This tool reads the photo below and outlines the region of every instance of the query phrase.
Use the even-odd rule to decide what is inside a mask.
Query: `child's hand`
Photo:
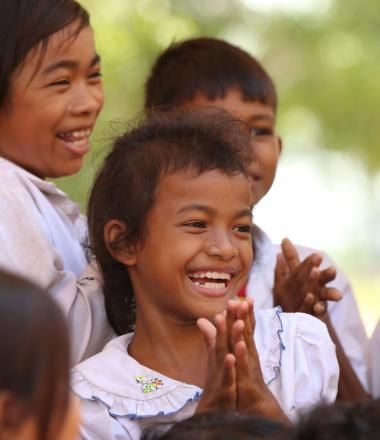
[[[218,314],[215,318],[215,326],[208,319],[200,318],[197,323],[199,328],[204,336],[208,353],[208,369],[203,393],[198,405],[196,412],[216,411],[235,411],[237,398],[236,391],[236,382],[235,357],[230,351],[227,330],[227,317],[223,314]]]
[[[235,315],[235,323],[231,326],[230,340],[236,360],[237,411],[243,413],[254,414],[277,419],[288,424],[288,420],[274,396],[264,382],[258,355],[253,335],[255,326],[255,320],[253,310],[253,303],[252,298],[242,302],[230,301],[228,305],[229,316]]]
[[[273,292],[275,305],[280,305],[285,312],[302,312],[320,316],[326,313],[327,309],[326,300],[337,301],[341,299],[341,294],[336,289],[327,287],[326,284],[334,279],[336,275],[335,269],[331,267],[324,270],[319,270],[318,268],[322,261],[322,257],[317,252],[310,255],[301,263],[296,249],[289,239],[284,239],[282,243],[282,254],[277,255],[277,262],[275,270],[275,278]]]

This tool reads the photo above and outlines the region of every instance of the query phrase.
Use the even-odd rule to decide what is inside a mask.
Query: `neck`
[[[137,310],[136,317],[136,324],[135,333],[132,341],[129,346],[129,354],[140,363],[164,375],[177,380],[203,387],[207,368],[207,352],[205,343],[202,335],[195,322],[182,322],[168,318],[164,319],[160,316],[155,319],[154,314],[152,310],[145,316]]]

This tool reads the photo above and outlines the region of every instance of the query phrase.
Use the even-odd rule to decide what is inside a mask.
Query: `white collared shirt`
[[[153,423],[163,421],[170,422],[191,416],[195,410],[203,389],[194,385],[180,382],[140,364],[128,354],[127,348],[133,337],[133,332],[119,337],[110,342],[102,352],[74,367],[72,375],[72,390],[81,400],[81,439],[90,440],[108,440],[139,439],[142,430]],[[288,416],[294,419],[299,412],[322,402],[330,403],[334,401],[336,396],[339,372],[334,346],[323,323],[315,318],[301,313],[291,314],[282,313],[280,308],[256,311],[256,324],[254,336],[264,380]]]
[[[87,232],[84,218],[80,213],[79,206],[73,202],[51,182],[43,180],[4,158],[0,158],[0,269],[6,270],[33,281],[55,298],[67,318],[71,336],[73,364],[101,350],[106,342],[110,340],[112,333],[104,312],[104,301],[101,288],[99,286],[100,278],[95,269],[88,266],[82,245]]]

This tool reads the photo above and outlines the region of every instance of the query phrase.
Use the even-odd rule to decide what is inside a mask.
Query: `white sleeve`
[[[115,418],[111,417],[105,405],[102,404],[96,401],[81,399],[80,404],[81,417],[80,434],[80,440],[132,440],[138,438],[138,436],[132,437],[129,434]]]
[[[352,287],[347,277],[331,258],[323,252],[320,252],[323,257],[321,268],[326,268],[332,265],[338,271],[335,280],[328,285],[335,288],[342,292],[343,298],[338,302],[328,302],[329,312],[332,324],[347,357],[354,370],[365,389],[369,390],[368,379],[368,346],[369,342],[360,314]]]
[[[274,390],[274,394],[280,396],[279,401],[287,415],[292,418],[302,411],[306,410],[317,404],[334,402],[337,392],[339,373],[339,368],[335,351],[335,347],[331,340],[326,327],[321,321],[309,315],[298,313],[293,314],[284,313],[280,315],[283,327],[282,337],[283,349],[279,372],[280,380],[275,379],[269,387]]]
[[[369,357],[370,361],[369,366],[370,364],[370,390],[374,398],[380,398],[380,320],[379,320],[375,329],[372,336],[370,343],[370,355]]]
[[[13,188],[0,188],[0,269],[8,271],[31,280],[54,297],[61,307],[67,319],[71,335],[72,349],[72,363],[76,364],[87,356],[103,349],[104,341],[110,339],[111,331],[106,319],[103,302],[103,296],[99,277],[94,276],[93,269],[89,268],[90,274],[86,273],[83,279],[78,280],[74,272],[65,270],[63,260],[49,239],[49,232],[38,205],[23,187]]]

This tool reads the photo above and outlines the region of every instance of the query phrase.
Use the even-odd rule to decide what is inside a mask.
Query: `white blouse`
[[[331,321],[348,359],[365,389],[369,390],[368,379],[368,359],[369,343],[352,287],[347,277],[327,254],[318,250],[296,245],[301,261],[314,252],[320,253],[323,258],[321,265],[322,269],[332,266],[337,270],[336,278],[329,285],[339,290],[343,296],[339,302],[328,302],[328,308]],[[247,295],[254,298],[256,309],[274,307],[273,296],[274,273],[277,255],[281,250],[280,246],[273,243],[264,231],[255,226],[254,231],[256,250],[255,261],[252,269],[247,287]]]
[[[72,390],[81,399],[81,439],[102,440],[139,439],[142,430],[154,422],[180,420],[193,414],[203,390],[199,387],[172,379],[140,364],[128,354],[127,347],[133,337],[133,332],[119,337],[110,342],[101,352],[73,368],[72,377]],[[265,382],[289,417],[294,419],[297,413],[321,402],[332,403],[336,398],[339,371],[334,346],[323,323],[309,315],[299,313],[293,314],[282,313],[280,308],[256,311],[256,327],[254,337]]]
[[[379,320],[373,333],[371,338],[370,345],[370,383],[371,387],[370,390],[374,398],[380,398],[380,320]]]
[[[79,206],[72,201],[52,183],[41,179],[4,158],[0,158],[0,270],[6,270],[35,282],[56,299],[67,318],[71,336],[73,365],[100,351],[113,335],[105,316],[103,295],[100,285],[100,276],[94,268],[88,267],[82,245],[87,232],[84,218],[80,213]]]

